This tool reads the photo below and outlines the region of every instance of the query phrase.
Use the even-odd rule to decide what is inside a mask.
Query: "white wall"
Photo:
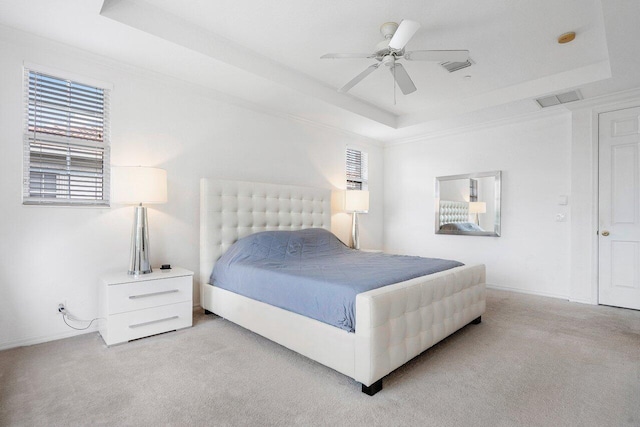
[[[558,196],[570,194],[571,115],[567,112],[552,115],[543,114],[538,118],[518,123],[391,146],[384,150],[385,200],[384,246],[387,252],[456,259],[466,263],[485,263],[487,268],[487,283],[494,286],[559,297],[568,297],[570,278],[570,229],[569,206],[558,206]],[[502,237],[439,235],[434,234],[434,177],[502,169]],[[567,222],[556,222],[556,213],[567,214]]]
[[[210,177],[343,189],[345,185],[345,149],[347,145],[360,147],[369,153],[371,212],[361,217],[363,247],[378,248],[382,246],[383,195],[382,150],[370,141],[285,118],[258,112],[223,101],[226,97],[150,72],[115,63],[74,49],[30,36],[20,40],[0,40],[0,194],[2,218],[0,222],[0,301],[4,302],[0,315],[0,348],[33,343],[76,334],[65,326],[56,311],[57,303],[65,301],[71,313],[81,318],[94,318],[98,312],[98,280],[105,272],[127,269],[133,207],[92,208],[36,207],[21,205],[23,97],[22,92],[22,61],[44,65],[113,84],[112,103],[112,165],[145,165],[165,168],[168,173],[168,204],[149,207],[151,258],[153,264],[172,263],[198,272],[199,178]],[[347,242],[351,221],[347,214],[336,212],[333,217],[334,231]],[[336,192],[335,200],[339,202],[341,193]]]

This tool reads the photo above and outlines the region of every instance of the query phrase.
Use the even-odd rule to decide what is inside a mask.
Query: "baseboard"
[[[57,334],[34,337],[5,342],[6,343],[0,343],[0,351],[7,350],[13,348],[33,345],[56,340],[68,338],[89,333],[98,332],[98,327],[95,326],[83,331],[78,331],[74,330],[67,332]],[[198,303],[192,306],[194,312],[202,310],[201,306]]]
[[[542,291],[528,290],[521,289],[495,285],[491,284],[487,284],[486,287],[489,289],[493,289],[502,291],[506,291],[525,294],[555,298],[558,299],[569,300],[569,296],[551,293]]]
[[[75,336],[91,333],[98,332],[98,326],[93,327],[82,331],[77,331],[75,330],[67,332],[57,334],[34,337],[16,340],[3,343],[0,343],[0,351],[18,347],[27,346],[33,345],[56,340],[68,338]]]
[[[594,305],[599,305],[598,303],[591,300],[583,299],[579,299],[569,298],[569,301],[583,304]]]

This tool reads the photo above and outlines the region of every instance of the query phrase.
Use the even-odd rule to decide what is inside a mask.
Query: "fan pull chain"
[[[393,88],[394,106],[396,105],[396,69],[395,64],[394,62],[393,71],[393,82],[392,80]]]

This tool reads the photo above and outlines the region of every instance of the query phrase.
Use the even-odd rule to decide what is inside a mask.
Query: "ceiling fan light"
[[[420,24],[411,20],[403,20],[400,24],[389,22],[383,24],[379,29],[386,39],[376,44],[376,50],[374,54],[344,53],[332,53],[323,55],[321,59],[332,58],[338,58],[342,59],[351,58],[367,58],[376,59],[374,63],[337,90],[342,93],[346,93],[382,65],[386,66],[392,74],[394,82],[394,106],[395,104],[395,87],[399,87],[403,94],[407,95],[415,92],[417,88],[406,70],[401,63],[403,59],[409,61],[429,61],[438,62],[442,65],[454,65],[455,70],[468,66],[474,63],[469,59],[469,50],[427,50],[405,51],[405,46],[412,38],[420,28]]]
[[[389,39],[393,36],[397,29],[399,25],[398,23],[394,22],[387,22],[383,24],[382,24],[380,28],[381,33],[385,39]]]

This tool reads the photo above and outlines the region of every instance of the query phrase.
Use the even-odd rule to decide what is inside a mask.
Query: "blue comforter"
[[[272,231],[257,233],[238,240],[216,263],[210,279],[210,284],[259,301],[318,320],[351,332],[355,331],[355,298],[357,294],[395,283],[461,266],[459,262],[447,260],[363,252],[349,248],[330,232],[323,229],[306,229],[297,231]]]
[[[464,223],[451,223],[443,224],[440,228],[440,230],[445,231],[460,232],[484,232],[485,230],[473,223],[466,222]]]

